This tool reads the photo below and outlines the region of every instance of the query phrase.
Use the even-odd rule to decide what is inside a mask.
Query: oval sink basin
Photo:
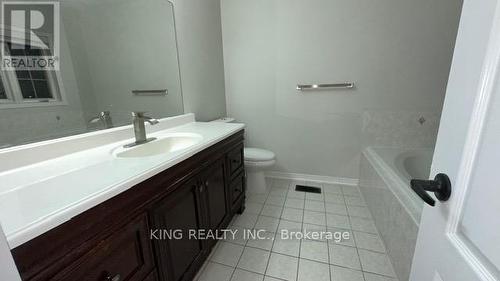
[[[115,157],[120,158],[137,158],[155,156],[175,152],[184,149],[188,148],[198,143],[202,140],[202,136],[195,134],[177,134],[169,136],[162,137],[148,143],[140,145],[130,148],[124,148],[118,149],[113,153]]]

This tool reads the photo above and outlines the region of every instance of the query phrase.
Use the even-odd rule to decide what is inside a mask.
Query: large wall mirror
[[[172,3],[166,0],[66,0],[60,2],[59,8],[60,14],[60,70],[1,70],[0,97],[0,148],[83,133],[131,123],[131,111],[145,111],[155,119],[183,114],[183,108],[173,8]],[[2,38],[1,44],[6,53],[23,52],[16,40]],[[37,52],[36,46],[30,46],[31,50],[26,52]]]

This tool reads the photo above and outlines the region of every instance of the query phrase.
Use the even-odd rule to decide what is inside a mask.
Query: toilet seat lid
[[[266,149],[252,148],[244,148],[244,156],[245,160],[254,161],[266,161],[273,160],[275,159],[275,155],[272,151],[264,150]]]

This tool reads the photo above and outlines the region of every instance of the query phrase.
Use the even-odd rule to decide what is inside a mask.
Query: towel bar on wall
[[[347,82],[343,83],[325,84],[301,84],[297,85],[296,89],[300,91],[311,90],[331,89],[350,89],[354,88],[354,83],[352,82]]]
[[[157,90],[132,90],[132,93],[137,96],[165,96],[168,94],[168,90],[166,89],[161,89]]]

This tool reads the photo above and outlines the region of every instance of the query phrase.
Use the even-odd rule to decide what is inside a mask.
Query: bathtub
[[[360,172],[360,188],[382,238],[385,243],[389,256],[400,281],[408,280],[422,211],[424,203],[411,189],[409,183],[412,178],[425,179],[429,178],[429,174],[433,151],[429,149],[378,148],[374,147],[369,147],[362,152]]]

